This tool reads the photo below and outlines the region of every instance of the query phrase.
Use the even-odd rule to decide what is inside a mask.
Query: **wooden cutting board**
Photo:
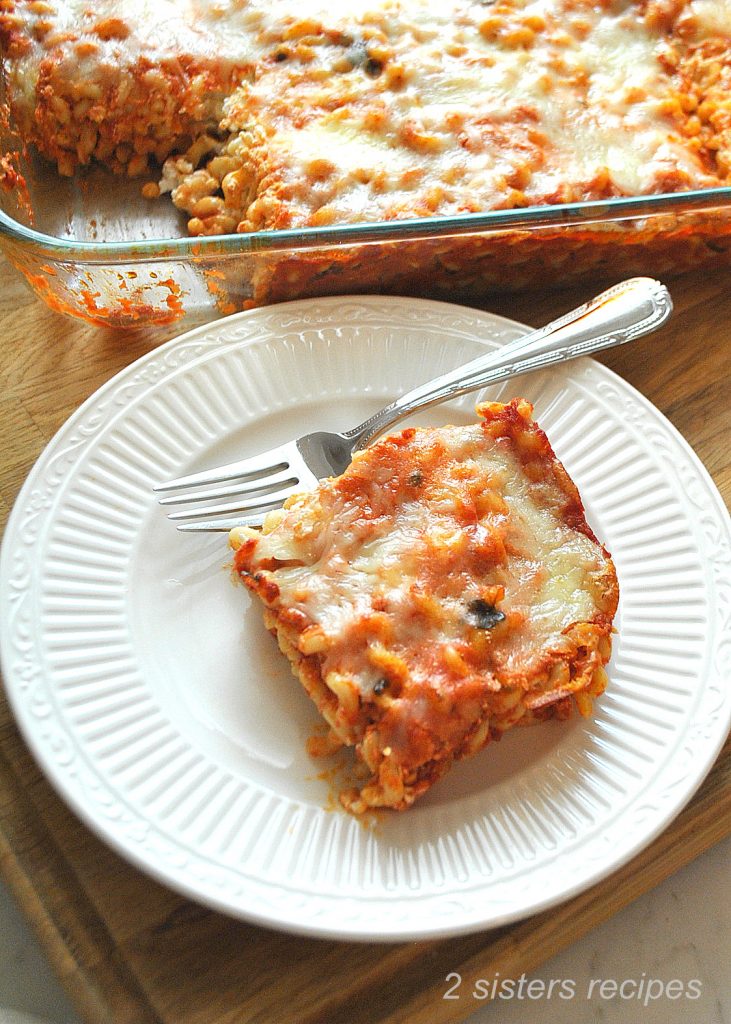
[[[460,972],[465,988],[478,978],[518,976],[531,970],[731,832],[731,742],[727,745],[703,786],[665,833],[616,874],[564,905],[512,926],[457,939],[382,946],[298,938],[237,922],[181,898],[138,872],[96,839],[63,804],[40,773],[19,736],[4,699],[0,697],[0,868],[83,1019],[91,1024],[433,1024],[464,1019],[474,1008],[470,1000],[445,1001],[447,973]],[[48,440],[78,404],[127,363],[178,332],[170,328],[116,332],[63,319],[40,305],[4,263],[0,263],[0,411],[3,428],[3,462],[0,468],[0,512],[3,524],[27,472]],[[670,283],[677,313],[661,335],[606,354],[602,360],[648,396],[679,428],[707,466],[727,502],[731,499],[731,270],[721,266]],[[590,288],[491,301],[488,308],[528,323],[541,324],[589,296]]]

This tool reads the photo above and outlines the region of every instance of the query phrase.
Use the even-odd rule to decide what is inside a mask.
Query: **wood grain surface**
[[[4,699],[0,697],[0,867],[83,1019],[91,1024],[431,1024],[462,1020],[474,1006],[443,1000],[448,972],[459,971],[465,982],[500,972],[504,978],[528,972],[731,832],[731,744],[727,744],[706,782],[666,832],[624,868],[587,892],[557,908],[511,926],[458,939],[382,946],[297,938],[235,921],[181,898],[134,869],[95,838],[61,802],[37,768],[18,733]],[[23,481],[40,452],[71,412],[119,369],[178,332],[175,327],[112,331],[63,318],[43,307],[10,268],[0,260],[0,415],[3,456],[0,472],[0,512],[3,524]],[[661,333],[600,357],[655,403],[687,438],[709,470],[728,504],[731,497],[731,404],[729,394],[731,356],[731,270],[721,266],[669,282],[677,312]],[[594,288],[491,300],[485,307],[536,326],[589,297]]]

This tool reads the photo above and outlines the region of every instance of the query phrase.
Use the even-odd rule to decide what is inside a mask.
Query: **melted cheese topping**
[[[449,679],[451,651],[459,651],[470,667],[504,685],[533,679],[551,658],[570,651],[569,635],[572,625],[600,620],[605,611],[608,557],[577,513],[577,497],[546,456],[542,435],[530,433],[524,446],[508,433],[492,438],[481,425],[406,432],[360,453],[341,479],[323,483],[315,494],[302,496],[271,531],[261,534],[246,557],[246,572],[261,575],[277,587],[276,605],[294,614],[303,631],[317,626],[324,676],[333,671],[354,679],[361,694],[370,693],[383,674],[382,660],[372,652],[384,645],[407,663],[412,679]],[[497,610],[500,623],[493,629],[479,626],[481,602]],[[541,479],[526,461],[526,453],[540,452]]]
[[[596,611],[596,595],[590,578],[603,564],[595,541],[563,523],[556,509],[541,504],[542,491],[524,476],[519,458],[505,443],[478,453],[480,427],[460,427],[442,431],[450,462],[445,474],[422,486],[440,488],[439,501],[401,499],[386,513],[366,522],[350,504],[328,508],[328,523],[313,542],[302,543],[283,528],[260,538],[257,559],[305,560],[305,564],[279,568],[274,576],[283,606],[301,611],[309,622],[318,624],[332,645],[331,667],[351,672],[362,690],[370,690],[379,678],[379,669],[368,661],[368,650],[344,651],[366,617],[379,607],[390,617],[399,650],[418,646],[461,643],[471,629],[469,607],[487,586],[498,584],[505,589],[498,609],[510,612],[519,625],[508,639],[495,642],[491,657],[496,672],[534,672],[546,651],[563,649],[563,631],[573,623],[591,619]],[[477,503],[470,495],[483,487],[500,497],[506,506],[495,514],[473,519],[468,510]],[[438,604],[437,615],[425,617],[417,612],[421,595],[414,591],[427,592]],[[493,561],[491,551],[494,544],[508,547],[509,553]],[[477,576],[477,562],[486,561],[484,576]]]
[[[638,4],[625,0],[601,6],[577,0],[500,0],[492,6],[457,0],[442,6],[426,0],[373,0],[356,13],[348,8],[324,12],[316,3],[303,11],[300,28],[281,20],[281,5],[258,38],[271,40],[271,50],[225,104],[224,126],[232,132],[223,153],[241,162],[247,183],[246,201],[240,204],[240,191],[223,189],[227,210],[243,230],[482,211],[495,208],[667,191],[718,184],[712,144],[704,148],[689,139],[698,129],[687,121],[698,101],[683,92],[687,85],[679,68],[685,43],[641,14]],[[709,32],[724,32],[725,20],[700,8],[707,0],[694,0],[698,22]],[[177,205],[192,212],[184,189],[174,196]],[[252,148],[252,132],[258,129],[266,142]],[[190,230],[206,233],[205,217]]]
[[[692,32],[696,39],[704,39],[716,37],[731,37],[731,0],[693,0],[688,6],[684,22],[688,30]]]
[[[125,0],[124,5],[114,0],[54,0],[45,6],[51,8],[50,12],[26,0],[21,0],[15,4],[14,19],[17,31],[27,42],[26,53],[19,62],[19,79],[26,90],[33,91],[36,85],[40,61],[45,54],[53,53],[63,74],[78,80],[99,81],[104,75],[105,65],[129,66],[143,57],[154,64],[181,54],[225,63],[231,61],[243,64],[257,53],[254,44],[257,21],[249,16],[245,8],[234,0]],[[95,49],[79,47],[80,43],[93,43]]]

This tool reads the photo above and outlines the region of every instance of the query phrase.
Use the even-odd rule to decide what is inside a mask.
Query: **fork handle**
[[[353,451],[364,448],[391,425],[414,412],[518,375],[534,371],[581,356],[626,343],[654,330],[667,320],[672,311],[672,301],[666,288],[656,280],[639,276],[622,282],[545,326],[504,345],[410,391],[357,427],[345,433],[345,437],[354,442]]]

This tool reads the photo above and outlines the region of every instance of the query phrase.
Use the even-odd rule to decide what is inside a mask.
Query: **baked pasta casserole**
[[[162,172],[145,184],[146,196],[170,191],[193,236],[463,213],[576,200],[678,191],[727,183],[731,164],[731,8],[727,0],[447,0],[340,0],[126,0],[0,0],[0,38],[11,105],[25,137],[69,175],[93,159],[128,175],[146,175],[162,163]]]
[[[235,573],[264,603],[266,624],[330,728],[328,739],[314,744],[313,753],[351,745],[370,776],[361,787],[341,793],[342,804],[356,814],[378,806],[405,810],[459,759],[473,754],[513,726],[591,712],[593,702],[604,690],[619,588],[613,563],[588,526],[580,496],[524,400],[478,406],[479,422],[470,425],[403,430],[358,453],[342,476],[323,481],[315,491],[290,497],[283,509],[270,513],[261,531],[239,527],[231,533]]]

